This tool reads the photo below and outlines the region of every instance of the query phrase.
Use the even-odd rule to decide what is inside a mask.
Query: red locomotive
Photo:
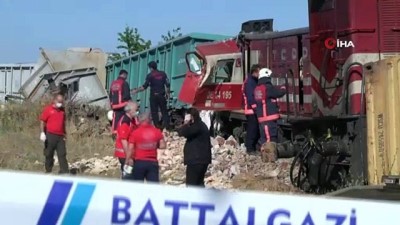
[[[242,25],[242,31],[235,40],[199,45],[195,52],[188,53],[186,58],[189,70],[180,93],[179,99],[200,109],[214,111],[214,127],[231,134],[233,128],[240,129],[244,120],[242,105],[242,83],[252,64],[263,64],[274,72],[273,82],[277,85],[286,85],[287,93],[279,102],[282,118],[280,122],[282,143],[290,143],[279,153],[280,157],[295,157],[295,163],[302,170],[292,177],[292,183],[306,190],[323,192],[348,184],[350,176],[352,182],[366,183],[366,131],[363,65],[400,53],[400,0],[343,0],[339,1],[329,0],[309,0],[309,27],[277,32],[272,31],[272,20],[250,21]]]

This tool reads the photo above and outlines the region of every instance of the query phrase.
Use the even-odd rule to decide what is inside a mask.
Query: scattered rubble
[[[296,192],[298,191],[290,185],[289,178],[289,174],[290,160],[279,160],[274,163],[263,163],[260,155],[247,155],[244,147],[239,145],[232,136],[226,140],[221,137],[217,137],[211,139],[213,147],[212,151],[213,159],[206,176],[206,186],[221,189],[240,189],[266,191],[273,191]],[[183,147],[185,142],[184,138],[178,137],[176,133],[165,133],[168,146],[166,150],[160,150],[159,155],[160,173],[163,183],[174,185],[184,185],[185,179],[185,167],[183,164]],[[117,171],[119,168],[119,162],[111,156],[107,156],[103,158],[98,158],[84,159],[71,164],[71,168],[78,173],[83,173],[97,175],[105,175],[111,170]]]

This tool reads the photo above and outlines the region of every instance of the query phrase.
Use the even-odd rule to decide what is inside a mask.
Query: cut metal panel
[[[380,184],[383,175],[400,175],[400,85],[400,57],[396,57],[379,61],[378,62],[365,65],[366,77],[366,103],[367,113],[368,153],[368,180],[370,184]]]
[[[20,98],[21,96],[19,90],[23,84],[23,83],[27,81],[31,75],[33,69],[36,64],[0,64],[0,102],[5,100],[6,96],[10,96],[9,95]]]
[[[27,99],[34,92],[38,85],[40,81],[43,74],[51,73],[56,71],[60,71],[71,70],[89,67],[95,67],[98,72],[99,79],[104,87],[106,83],[106,75],[105,66],[107,61],[108,55],[105,53],[101,52],[97,49],[78,49],[74,48],[69,50],[61,51],[57,51],[40,49],[40,55],[37,64],[31,77],[24,84],[21,88],[21,92]]]
[[[68,90],[67,97],[71,100],[82,103],[99,106],[105,108],[109,108],[109,101],[107,93],[99,79],[96,68],[90,67],[92,68],[85,68],[73,70],[60,71],[43,75],[38,87],[35,92],[31,95],[30,100],[33,101],[39,100],[44,94],[48,93],[50,87],[48,81],[50,79],[54,80],[54,84],[59,87],[61,83],[65,85],[70,85],[74,83],[74,82],[78,82],[78,90],[74,91]]]

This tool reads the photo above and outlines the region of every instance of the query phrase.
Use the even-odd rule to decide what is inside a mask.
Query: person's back
[[[123,109],[131,99],[130,91],[128,82],[126,81],[128,74],[129,73],[125,70],[121,70],[117,79],[112,82],[110,86],[110,90],[109,94],[110,104],[113,111],[112,126],[112,131],[115,135],[116,134],[118,127],[118,122],[125,113]]]
[[[155,70],[151,72],[148,75],[150,91],[153,94],[158,94],[165,95],[165,87],[167,82],[168,84],[168,78],[165,72],[157,70]]]
[[[255,99],[257,107],[256,108],[256,113],[260,122],[264,122],[279,119],[279,108],[277,104],[277,99],[284,96],[286,93],[284,89],[278,89],[271,83],[271,79],[268,77],[264,78],[261,78],[254,92]]]
[[[170,124],[170,121],[168,113],[167,102],[169,98],[169,94],[170,84],[168,77],[165,72],[157,70],[157,63],[153,61],[148,64],[151,71],[146,77],[146,79],[143,85],[137,89],[135,89],[134,94],[145,90],[150,86],[150,107],[152,119],[155,126],[159,126],[159,117],[158,112],[161,111],[162,116],[163,126],[161,127],[168,129]]]
[[[256,109],[256,113],[258,118],[260,134],[260,144],[262,144],[261,150],[262,156],[263,161],[267,162],[276,160],[276,144],[278,141],[278,121],[280,117],[279,108],[277,104],[276,99],[284,96],[286,92],[284,88],[278,89],[272,84],[271,79],[272,71],[268,68],[264,68],[260,70],[258,84],[254,91],[254,95],[257,105]]]
[[[137,129],[132,132],[132,137],[134,145],[134,159],[137,160],[157,162],[157,152],[159,141],[164,137],[161,131],[150,124],[146,123],[147,124],[141,124]]]
[[[123,69],[120,73],[119,77],[111,83],[110,88],[109,96],[111,105],[111,108],[114,110],[123,109],[127,103],[127,102],[131,100],[131,98],[128,81],[126,81],[127,77],[127,72]]]
[[[132,153],[134,161],[133,166],[133,180],[144,180],[152,182],[159,182],[159,169],[157,155],[157,149],[165,149],[166,146],[163,135],[161,131],[150,124],[150,116],[147,114],[143,114],[140,119],[140,124],[138,128],[131,133],[129,140],[129,145],[130,153]]]

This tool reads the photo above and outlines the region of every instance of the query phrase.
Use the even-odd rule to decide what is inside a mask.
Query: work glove
[[[44,142],[46,141],[46,134],[43,132],[41,132],[40,135],[40,140]]]
[[[124,174],[131,174],[132,172],[133,167],[128,165],[124,165],[123,169],[124,171],[123,170]]]

